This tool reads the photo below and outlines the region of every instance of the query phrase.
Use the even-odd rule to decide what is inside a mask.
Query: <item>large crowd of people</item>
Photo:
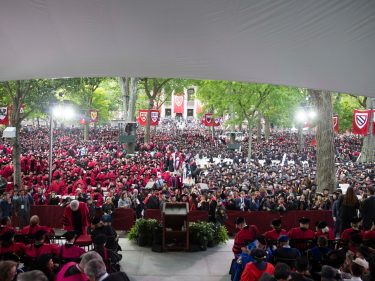
[[[151,141],[145,145],[143,131],[139,129],[135,154],[127,154],[125,145],[119,143],[119,129],[111,127],[91,128],[88,142],[83,140],[82,130],[75,128],[59,128],[54,130],[52,178],[50,180],[48,163],[49,145],[48,130],[44,128],[24,127],[21,132],[21,158],[22,186],[14,186],[13,179],[12,144],[6,140],[0,140],[0,189],[2,193],[0,204],[0,215],[3,219],[3,230],[13,215],[17,215],[20,231],[30,224],[30,205],[60,205],[67,210],[78,201],[86,207],[88,220],[80,221],[82,229],[78,234],[85,234],[87,226],[109,222],[116,208],[134,208],[137,217],[142,217],[145,209],[159,209],[163,202],[188,202],[190,210],[208,210],[210,221],[222,223],[225,219],[225,210],[253,211],[331,210],[335,224],[332,230],[332,237],[341,237],[344,231],[353,227],[353,217],[363,217],[363,230],[373,231],[374,209],[374,163],[360,164],[356,162],[363,141],[355,135],[338,135],[335,140],[336,149],[337,185],[330,190],[320,190],[316,181],[316,155],[313,137],[307,133],[304,138],[304,146],[300,146],[297,134],[289,131],[273,131],[268,139],[264,137],[252,139],[252,162],[247,161],[248,135],[241,131],[240,150],[226,149],[229,139],[224,130],[215,128],[215,134],[193,121],[179,122],[165,119],[152,134]],[[73,225],[74,210],[63,218],[76,232],[78,227]],[[96,215],[99,209],[105,214],[98,222]],[[248,250],[249,257],[261,256]],[[293,238],[289,232],[288,241]],[[244,247],[240,247],[240,256]]]

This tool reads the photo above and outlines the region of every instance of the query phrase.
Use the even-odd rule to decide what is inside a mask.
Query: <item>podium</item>
[[[163,233],[163,240],[162,242],[163,250],[189,250],[189,237],[188,214],[189,210],[188,203],[164,203],[162,211]]]

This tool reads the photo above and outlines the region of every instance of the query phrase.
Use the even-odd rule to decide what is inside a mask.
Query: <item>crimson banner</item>
[[[207,113],[209,114],[204,114],[201,123],[204,125],[209,127],[214,126],[220,126],[221,124],[221,119],[220,117],[214,118],[212,117],[212,113]]]
[[[174,95],[174,113],[179,113],[183,114],[184,112],[184,96],[182,95]]]
[[[352,125],[352,133],[354,134],[363,135],[367,135],[368,133],[368,127],[370,122],[371,110],[354,110],[353,120]]]
[[[219,118],[215,118],[213,124],[213,126],[220,126],[221,124],[222,118],[218,117]]]
[[[94,110],[90,110],[90,122],[93,123],[97,123],[98,121],[98,111]]]
[[[334,132],[339,133],[339,120],[338,116],[333,116],[333,128]]]
[[[142,109],[140,111],[139,109],[138,120],[137,119],[138,123],[141,126],[146,126],[147,124],[147,116],[148,110]],[[150,125],[153,126],[157,126],[159,122],[159,116],[160,114],[158,110],[156,110],[152,109],[151,112],[150,121]]]
[[[0,125],[4,125],[8,126],[9,121],[8,114],[8,107],[0,107]]]
[[[195,102],[195,108],[196,114],[200,114],[202,111],[202,106],[199,100],[196,99]]]

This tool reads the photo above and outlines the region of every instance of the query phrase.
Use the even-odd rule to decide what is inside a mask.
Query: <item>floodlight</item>
[[[66,120],[70,120],[74,119],[75,115],[75,111],[74,111],[73,107],[69,106],[65,106],[67,107],[64,107],[63,111],[64,117]]]
[[[299,109],[296,113],[296,117],[295,115],[296,121],[297,121],[302,123],[306,121],[307,117],[306,113],[303,109]]]
[[[63,115],[62,107],[59,105],[52,108],[52,113],[53,117],[57,118],[61,118]]]
[[[310,110],[308,114],[308,117],[311,119],[315,119],[317,115],[316,111],[312,110]]]

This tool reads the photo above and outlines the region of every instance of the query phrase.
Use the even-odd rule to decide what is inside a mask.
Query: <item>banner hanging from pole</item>
[[[8,107],[0,107],[0,125],[4,125],[8,126],[9,122],[8,111]]]
[[[370,122],[371,110],[354,110],[352,126],[352,133],[354,134],[363,135],[367,135],[368,133],[368,127]]]
[[[198,114],[202,113],[202,106],[201,102],[197,99],[195,99],[195,110],[196,114]]]
[[[147,116],[148,110],[146,109],[140,109],[139,111],[137,120],[139,125],[142,126],[146,126],[147,124]],[[157,126],[159,122],[160,113],[159,110],[155,110],[153,109],[149,111],[151,112],[150,119],[150,125],[153,126]]]
[[[334,132],[339,133],[339,119],[337,115],[336,115],[334,116],[333,117],[333,128]]]
[[[206,113],[208,114],[204,114],[201,123],[204,125],[208,127],[214,126],[216,127],[221,125],[222,119],[221,117],[213,118],[212,115],[214,114],[210,113]]]
[[[174,95],[174,108],[173,106],[174,113],[179,113],[183,114],[184,112],[184,95]]]
[[[93,123],[97,123],[98,121],[98,111],[94,110],[90,110],[90,122]]]

